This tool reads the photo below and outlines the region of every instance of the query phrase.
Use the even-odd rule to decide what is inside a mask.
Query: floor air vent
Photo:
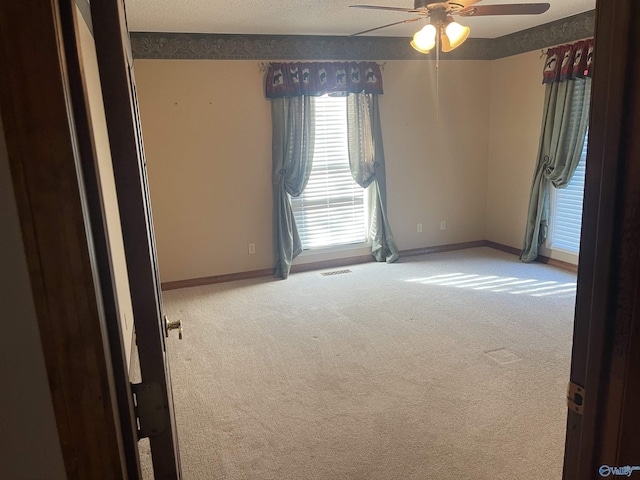
[[[321,275],[324,276],[329,276],[338,275],[342,274],[351,273],[351,270],[347,269],[343,269],[345,270],[338,270],[326,272],[322,272]]]

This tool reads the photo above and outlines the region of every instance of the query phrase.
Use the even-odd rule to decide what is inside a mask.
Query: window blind
[[[582,215],[586,162],[586,138],[585,143],[580,161],[576,169],[574,176],[568,186],[564,189],[556,189],[554,192],[554,212],[552,228],[552,238],[551,247],[568,251],[574,253],[578,253],[579,249]]]
[[[551,235],[550,248],[567,251],[573,253],[579,253],[585,178],[588,134],[586,134],[580,160],[573,177],[565,189],[553,189]],[[574,89],[574,98],[581,98],[585,89],[589,87],[586,80],[573,80],[578,82]],[[575,119],[571,117],[570,121],[577,121],[577,114]]]
[[[313,163],[309,181],[303,193],[298,197],[292,197],[292,206],[296,223],[304,250],[331,246],[366,242],[364,189],[356,184],[351,175],[348,156],[346,98],[323,96],[314,98],[315,140],[313,154]]]

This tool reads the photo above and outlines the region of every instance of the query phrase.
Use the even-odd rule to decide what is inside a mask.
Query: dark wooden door
[[[571,381],[583,388],[580,399],[583,408],[580,413],[570,409],[568,414],[564,472],[564,480],[583,480],[613,476],[609,467],[640,466],[640,416],[638,412],[638,396],[640,392],[640,256],[640,100],[640,64],[637,59],[640,46],[640,3],[635,0],[598,0],[596,10],[595,49],[584,206],[571,372]]]
[[[124,6],[121,0],[91,1],[94,35],[103,93],[108,132],[118,199],[133,308],[136,336],[143,388],[159,392],[164,410],[160,425],[141,425],[142,430],[149,435],[155,478],[168,479],[181,478],[179,453],[170,375],[165,338],[166,333],[162,304],[144,149],[138,106],[132,56]]]
[[[80,16],[74,0],[60,0],[53,2],[0,2],[0,109],[7,141],[7,149],[32,290],[66,475],[70,479],[98,479],[139,478],[136,423],[127,369],[126,354],[120,326],[123,319],[116,276],[122,264],[112,256],[112,240],[119,236],[107,208],[103,164],[107,157],[101,141],[107,136],[89,104],[102,101],[95,80],[90,20],[83,12]]]

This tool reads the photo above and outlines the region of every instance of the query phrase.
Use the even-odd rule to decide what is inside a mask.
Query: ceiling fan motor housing
[[[431,17],[433,23],[444,22],[448,14],[454,14],[465,7],[464,6],[455,2],[422,0],[414,0],[414,10],[421,10],[417,13]]]
[[[440,6],[444,8],[446,8],[446,1],[421,0],[414,0],[414,9],[423,9],[427,8],[431,6],[431,8],[438,6]]]

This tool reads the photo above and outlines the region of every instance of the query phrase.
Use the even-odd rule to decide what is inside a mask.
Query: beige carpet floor
[[[446,480],[557,480],[561,479],[576,278],[573,274],[541,264],[523,264],[514,256],[485,247],[454,252],[404,258],[395,264],[366,264],[347,267],[350,272],[325,276],[319,271],[293,274],[287,281],[266,278],[164,292],[165,311],[171,319],[181,318],[186,328],[183,341],[172,335],[169,346],[184,479],[335,480],[441,479]]]

